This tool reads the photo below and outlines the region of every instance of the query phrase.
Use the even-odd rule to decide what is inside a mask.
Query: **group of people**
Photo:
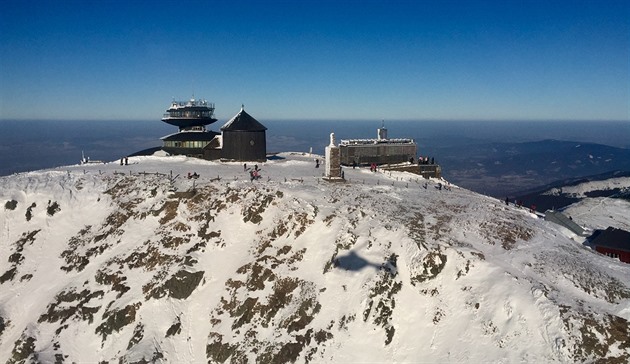
[[[443,185],[440,181],[435,187],[437,189],[441,191],[443,189],[447,191],[451,191],[451,187],[452,188],[448,182],[444,184]],[[427,188],[427,182],[425,182],[424,187],[426,190]]]
[[[418,159],[418,165],[427,165],[431,164],[431,165],[435,164],[434,161],[434,157],[431,157],[430,161],[428,157],[419,156]],[[411,163],[414,164],[413,157],[410,160]]]
[[[257,164],[255,164],[253,168],[249,169],[248,168],[246,163],[244,163],[244,171],[248,171],[249,170],[250,177],[250,181],[253,181],[262,178],[262,177],[260,174],[260,170]]]
[[[125,157],[120,159],[120,163],[121,167],[123,165],[128,165],[128,157]]]
[[[514,200],[513,204],[519,208],[521,208],[523,205],[523,201],[521,200]],[[533,203],[530,207],[530,212],[534,213],[536,210],[536,205],[534,204]],[[509,197],[506,197],[505,202],[506,205],[509,205],[510,201]]]
[[[262,178],[262,177],[259,172],[259,170],[250,170],[250,181],[253,181]]]

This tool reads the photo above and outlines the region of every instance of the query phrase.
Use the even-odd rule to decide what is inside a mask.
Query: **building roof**
[[[185,132],[180,132],[160,138],[164,141],[210,141],[214,139],[219,133],[211,131],[183,131]]]
[[[245,111],[244,112],[244,107],[242,107],[239,113],[231,119],[224,125],[221,128],[222,131],[264,131],[268,129]]]
[[[608,227],[605,231],[601,232],[591,243],[593,246],[606,248],[630,252],[630,232],[624,230],[611,227]]]
[[[361,146],[384,145],[390,144],[393,145],[401,145],[399,144],[415,145],[416,144],[413,139],[405,138],[399,138],[395,139],[341,139],[339,146]]]

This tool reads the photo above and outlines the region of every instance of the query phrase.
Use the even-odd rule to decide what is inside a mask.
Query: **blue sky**
[[[630,1],[618,1],[369,1],[130,1],[26,1],[4,0],[0,17],[0,119],[159,119],[172,99],[187,99],[193,95],[213,101],[220,121],[238,113],[241,104],[258,119],[350,119],[373,120],[423,119],[630,120]]]

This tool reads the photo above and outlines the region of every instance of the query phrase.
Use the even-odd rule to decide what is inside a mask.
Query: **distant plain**
[[[562,179],[592,175],[618,170],[630,171],[630,123],[622,121],[529,121],[363,121],[303,120],[260,120],[267,128],[267,152],[289,151],[323,153],[331,132],[335,133],[338,139],[361,138],[376,138],[377,129],[384,125],[390,138],[414,138],[418,144],[418,155],[433,157],[443,167],[443,176],[450,182],[478,192],[499,197],[509,194],[531,189]],[[0,176],[39,169],[50,168],[79,163],[82,153],[94,160],[109,162],[144,149],[161,145],[160,137],[177,131],[172,126],[156,121],[8,121],[0,121]],[[225,121],[221,120],[208,127],[217,131]]]

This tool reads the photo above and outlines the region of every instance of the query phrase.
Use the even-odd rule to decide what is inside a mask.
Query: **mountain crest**
[[[590,361],[601,359],[624,361],[629,359],[630,289],[623,278],[630,275],[630,267],[607,259],[565,236],[560,229],[525,210],[459,188],[437,189],[446,181],[426,180],[403,172],[377,173],[362,169],[345,169],[346,183],[324,183],[310,156],[289,153],[262,165],[263,180],[251,182],[241,164],[199,161],[192,158],[132,157],[127,171],[115,164],[68,167],[63,170],[34,172],[1,178],[0,194],[5,203],[0,219],[3,229],[0,269],[0,356],[12,363],[41,362],[226,362],[418,361]],[[187,175],[190,170],[202,175],[196,180],[170,177]]]

